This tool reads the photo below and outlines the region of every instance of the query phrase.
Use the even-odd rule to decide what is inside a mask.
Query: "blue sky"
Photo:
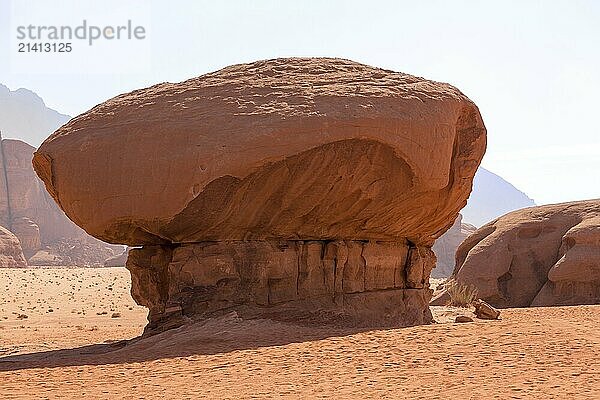
[[[235,63],[286,56],[336,56],[450,83],[456,86],[478,104],[488,129],[488,150],[482,165],[513,183],[540,204],[600,197],[600,128],[596,120],[600,101],[600,2],[594,1],[347,1],[152,1],[136,0],[115,2],[79,1],[48,1],[20,0],[37,11],[29,14],[44,23],[61,20],[118,23],[129,18],[146,25],[148,32],[143,55],[130,57],[123,51],[115,56],[111,47],[98,45],[93,52],[94,69],[79,69],[65,58],[53,60],[52,73],[44,73],[45,63],[36,63],[32,71],[15,70],[14,63],[0,62],[0,81],[13,89],[25,87],[37,92],[49,106],[65,113],[76,115],[117,94],[164,81],[176,82]],[[4,61],[14,57],[11,39],[15,35],[11,26],[14,1],[0,1],[0,53]],[[126,64],[132,72],[119,74],[120,62]]]

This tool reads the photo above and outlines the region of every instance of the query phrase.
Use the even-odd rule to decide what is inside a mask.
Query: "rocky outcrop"
[[[266,316],[282,320],[301,320],[319,323],[325,322],[396,325],[400,323],[411,325],[427,323],[432,320],[427,305],[430,298],[427,279],[435,261],[430,249],[413,247],[406,243],[382,243],[354,241],[260,241],[245,241],[184,244],[176,247],[152,246],[131,250],[127,265],[132,274],[132,295],[137,302],[149,308],[149,329],[158,328],[168,320],[186,315],[209,315],[220,310],[236,309],[244,316]]]
[[[47,136],[69,120],[69,116],[60,113],[46,106],[43,100],[36,93],[24,88],[20,88],[16,90],[11,90],[0,83],[0,130],[4,137],[19,138],[28,143],[38,146]]]
[[[49,265],[75,265],[74,262],[78,262],[80,266],[101,266],[106,257],[114,255],[118,247],[108,245],[90,236],[66,217],[45,189],[43,184],[33,170],[32,161],[35,148],[19,140],[5,139],[0,141],[0,223],[16,235],[21,243],[24,254],[31,265],[45,265],[40,263],[47,261],[53,261]],[[105,253],[106,248],[111,248],[110,254]]]
[[[485,151],[485,129],[476,106],[453,86],[338,59],[278,59],[234,66],[177,84],[164,83],[116,97],[73,119],[47,139],[33,157],[34,168],[55,200],[72,220],[99,239],[143,248],[131,250],[127,264],[132,274],[134,299],[150,308],[150,327],[166,327],[175,316],[205,316],[233,307],[243,314],[315,319],[334,319],[354,323],[416,324],[430,322],[428,277],[436,259],[430,247],[452,225],[470,192],[473,176]]]
[[[454,279],[462,283],[475,285],[480,298],[497,307],[513,307],[594,304],[600,303],[600,199],[528,208],[512,212],[482,227],[464,241],[459,248],[456,255],[457,265],[453,274]],[[431,304],[442,304],[446,295],[442,289]]]
[[[25,256],[28,259],[41,249],[42,245],[39,226],[28,217],[17,217],[12,219],[12,223],[11,228],[13,233],[18,237]]]
[[[17,237],[4,227],[0,226],[0,268],[22,268],[27,267],[27,265],[21,246]]]
[[[437,260],[436,265],[431,274],[433,278],[444,278],[451,275],[455,266],[455,254],[457,249],[464,239],[476,231],[477,228],[470,224],[462,223],[462,215],[459,214],[452,227],[436,240],[432,250],[434,251]]]

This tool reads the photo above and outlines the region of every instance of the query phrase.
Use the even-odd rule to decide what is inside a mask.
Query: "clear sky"
[[[600,197],[600,128],[597,121],[600,105],[600,1],[413,1],[269,1],[123,0],[116,3],[93,1],[64,1],[0,0],[0,82],[12,89],[25,87],[38,93],[50,107],[67,114],[76,115],[117,94],[164,81],[177,82],[231,64],[284,56],[336,56],[450,83],[458,87],[479,106],[488,130],[488,147],[483,166],[500,175],[525,192],[539,204]],[[13,15],[16,1],[29,2],[36,11],[25,14],[43,16],[43,21],[84,19],[117,24],[130,19],[143,22],[147,29],[144,52],[128,57],[126,52],[114,53],[108,46],[94,45],[93,69],[78,69],[78,64],[64,59],[51,67],[52,73],[42,73],[45,63],[35,63],[32,71],[25,72],[15,67],[12,43],[14,19],[26,17]],[[119,59],[126,64],[128,73],[120,73]]]

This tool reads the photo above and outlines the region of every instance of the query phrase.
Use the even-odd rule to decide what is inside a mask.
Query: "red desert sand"
[[[4,294],[0,307],[0,394],[5,399],[50,398],[231,398],[418,398],[500,399],[515,398],[546,399],[593,399],[600,391],[600,327],[597,316],[600,306],[504,309],[500,321],[484,321],[474,318],[470,310],[432,307],[437,324],[386,330],[361,330],[301,327],[267,320],[241,320],[233,314],[168,331],[143,340],[122,341],[142,334],[147,311],[135,304],[130,295],[129,273],[123,268],[89,269],[6,269],[0,270],[0,286]],[[471,316],[475,322],[453,323],[456,315]]]

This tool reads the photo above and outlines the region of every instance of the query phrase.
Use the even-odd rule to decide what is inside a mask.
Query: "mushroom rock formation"
[[[461,283],[474,285],[482,299],[497,307],[553,306],[560,305],[593,304],[600,303],[600,199],[527,208],[509,213],[482,227],[464,241],[457,250],[456,263],[453,278]],[[443,303],[447,295],[443,290],[436,294],[432,304],[438,305]]]
[[[33,165],[51,195],[73,221],[97,238],[113,243],[144,247],[130,250],[127,265],[132,275],[132,293],[136,301],[150,308],[148,329],[163,327],[181,316],[206,316],[235,306],[239,313],[283,318],[337,321],[361,324],[422,324],[432,320],[427,304],[431,294],[428,278],[436,259],[431,249],[434,240],[452,225],[470,192],[473,177],[485,150],[485,128],[476,106],[453,86],[343,60],[296,58],[271,60],[233,66],[176,84],[164,83],[113,98],[70,121],[48,138],[34,155]]]
[[[15,235],[4,227],[0,226],[0,268],[23,268],[28,266],[24,256],[19,240]]]
[[[457,249],[464,239],[476,231],[477,228],[473,225],[462,222],[462,215],[459,214],[458,218],[455,221],[454,225],[439,238],[436,240],[432,249],[436,255],[437,261],[436,265],[432,272],[431,276],[434,278],[444,278],[451,275],[455,266],[455,254]]]

